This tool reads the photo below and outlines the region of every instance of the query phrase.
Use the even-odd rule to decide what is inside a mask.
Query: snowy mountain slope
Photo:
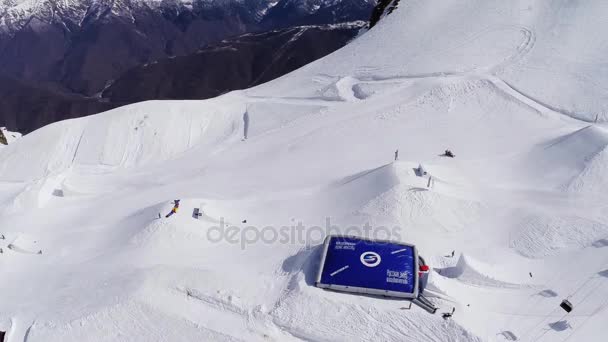
[[[603,31],[606,23],[594,14],[606,12],[606,3],[599,1],[593,1],[583,5],[575,4],[568,1],[549,2],[539,1],[521,1],[516,4],[487,1],[470,1],[465,4],[449,2],[431,6],[419,1],[412,1],[402,5],[400,11],[413,29],[408,31],[403,29],[402,19],[397,16],[388,16],[382,29],[375,30],[353,44],[350,49],[353,53],[348,63],[344,61],[344,55],[339,54],[303,69],[301,73],[313,73],[322,72],[332,65],[335,75],[352,75],[367,78],[388,78],[399,76],[410,78],[438,75],[458,76],[479,73],[495,75],[505,82],[502,87],[511,88],[533,103],[576,118],[592,122],[606,122],[605,65],[602,58],[608,47],[604,36],[594,33]],[[441,18],[472,18],[467,24],[458,24]],[[402,34],[398,36],[387,33],[398,31]],[[360,53],[364,46],[369,53]]]
[[[605,159],[606,133],[599,90],[606,81],[595,50],[580,49],[574,62],[555,55],[556,39],[551,30],[573,35],[559,44],[563,50],[579,48],[591,40],[600,51],[605,44],[594,34],[605,29],[597,2],[484,0],[480,1],[408,1],[364,35],[334,54],[267,84],[204,101],[147,102],[45,127],[0,150],[0,248],[0,293],[11,294],[1,302],[0,329],[8,331],[10,341],[133,341],[193,340],[438,341],[603,341],[608,310],[608,199],[600,189],[606,185]],[[428,293],[443,312],[456,308],[453,318],[448,321],[400,301],[345,295],[312,287],[324,226],[339,232],[364,234],[366,222],[371,235],[415,243],[432,267]],[[567,315],[558,305],[566,297],[574,304],[574,311]],[[182,199],[178,213],[165,219],[176,198]],[[219,240],[222,224],[237,227]],[[551,87],[536,88],[550,72]],[[204,212],[199,219],[191,218],[194,207]],[[560,16],[552,8],[582,15]],[[438,156],[450,148],[457,158]],[[601,114],[591,124],[587,111]],[[428,175],[415,173],[421,163]],[[392,161],[395,149],[399,149],[399,161]]]

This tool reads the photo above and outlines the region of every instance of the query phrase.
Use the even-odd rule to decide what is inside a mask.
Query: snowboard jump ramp
[[[343,292],[389,297],[410,300],[430,313],[435,313],[436,309],[432,304],[421,295],[419,268],[419,257],[416,247],[411,244],[392,241],[368,239],[350,236],[331,235],[326,237],[323,248],[315,285],[320,288]]]

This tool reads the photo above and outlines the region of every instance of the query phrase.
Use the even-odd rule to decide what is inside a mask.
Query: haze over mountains
[[[26,132],[63,118],[75,117],[97,112],[125,104],[102,96],[103,92],[119,77],[126,83],[124,73],[130,69],[177,56],[186,56],[220,44],[222,40],[249,32],[263,32],[305,25],[321,25],[368,20],[375,0],[292,0],[270,1],[244,0],[152,1],[96,1],[86,0],[56,1],[52,0],[30,1],[7,1],[0,4],[0,96],[8,100],[0,102],[0,121],[12,129]],[[343,46],[348,39],[327,37],[327,29],[307,31],[308,40],[292,46],[288,43],[279,51],[301,56],[290,68],[283,69],[273,66],[273,75],[278,76]],[[195,87],[210,86],[216,90],[213,94],[243,87],[242,76],[230,73],[224,76],[222,85],[214,86],[215,69],[200,65],[197,69],[210,76],[199,76],[203,84]],[[181,90],[193,83],[177,85],[170,93],[176,98],[188,98],[187,94],[199,94],[194,90],[181,94]],[[254,57],[244,51],[230,60],[242,66]],[[139,96],[136,87],[121,98],[150,98],[148,88]],[[342,32],[349,31],[347,36],[353,38],[359,28],[349,27],[335,28]],[[264,54],[267,63],[283,57],[271,55],[277,44]],[[257,51],[265,44],[267,36],[260,36]],[[251,65],[254,74],[261,73],[260,66]],[[280,36],[294,34],[299,31],[285,30]],[[316,31],[320,37],[310,38]],[[252,42],[257,36],[247,38]]]

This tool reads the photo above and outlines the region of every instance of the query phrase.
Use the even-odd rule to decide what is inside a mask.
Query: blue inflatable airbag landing
[[[332,235],[325,239],[321,262],[317,275],[316,286],[322,288],[326,288],[339,291],[370,294],[404,298],[418,298],[418,255],[414,245],[391,241],[375,240],[346,236],[340,236]]]

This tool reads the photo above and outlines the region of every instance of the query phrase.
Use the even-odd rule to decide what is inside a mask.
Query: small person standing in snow
[[[171,210],[165,217],[167,218],[178,212],[180,200],[175,200],[174,202],[174,206]]]
[[[397,150],[399,149],[395,150],[394,155],[394,160],[397,161],[398,159],[399,150]]]

